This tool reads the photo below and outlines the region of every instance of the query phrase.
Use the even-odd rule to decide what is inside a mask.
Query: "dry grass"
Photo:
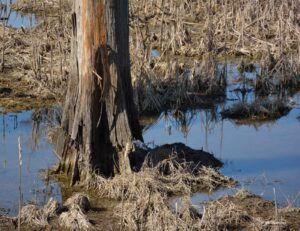
[[[93,226],[87,217],[86,213],[90,208],[90,203],[88,197],[82,194],[75,194],[65,202],[63,206],[56,201],[51,197],[48,202],[43,208],[39,208],[38,206],[30,204],[23,207],[21,211],[21,218],[22,226],[29,227],[36,227],[42,230],[50,226],[54,221],[55,227],[66,228],[70,230],[93,230]]]
[[[267,1],[258,0],[244,1],[225,0],[199,1],[187,0],[183,1],[167,0],[142,1],[130,0],[130,46],[133,83],[135,90],[135,100],[141,113],[157,111],[168,108],[177,108],[191,106],[207,105],[217,98],[221,100],[225,93],[226,79],[226,57],[223,68],[217,68],[217,61],[219,57],[236,56],[247,56],[251,58],[261,57],[262,68],[255,83],[256,90],[261,93],[268,94],[285,88],[298,87],[299,83],[300,64],[299,60],[300,48],[299,36],[300,8],[296,0],[281,1],[277,0]],[[44,12],[39,19],[39,25],[32,29],[18,30],[6,29],[4,39],[5,55],[6,59],[5,68],[12,69],[16,67],[34,88],[38,92],[42,92],[57,97],[63,96],[68,76],[70,53],[71,24],[70,15],[70,7],[59,7],[69,1],[37,1],[19,0],[16,4],[22,5],[18,10],[23,11],[36,8],[60,9],[50,13]],[[153,49],[160,51],[158,56],[152,56]],[[53,12],[55,17],[46,17]]]
[[[296,0],[281,1],[277,0],[269,1],[256,0],[248,1],[239,0],[185,1],[164,0],[142,1],[131,0],[131,36],[132,68],[134,83],[137,93],[136,101],[141,112],[160,110],[168,108],[177,108],[186,105],[201,105],[205,100],[204,96],[219,96],[223,94],[226,84],[226,56],[245,56],[256,59],[261,57],[260,63],[262,67],[255,83],[256,90],[261,94],[267,94],[282,91],[287,88],[294,88],[299,86],[300,80],[300,64],[299,60],[300,48],[299,34],[300,8]],[[216,69],[218,57],[225,58],[225,64],[223,68]],[[153,48],[159,51],[159,57],[151,55]]]
[[[68,76],[70,49],[71,27],[70,14],[65,11],[65,8],[59,8],[58,2],[50,1],[46,2],[35,1],[37,5],[42,3],[45,8],[49,9],[47,4],[53,4],[60,9],[55,11],[55,16],[51,15],[44,11],[43,15],[37,16],[38,24],[30,26],[29,28],[23,28],[17,29],[6,27],[4,34],[0,39],[0,41],[3,45],[4,49],[4,61],[3,71],[11,76],[18,77],[31,88],[30,92],[33,96],[59,98],[64,96],[65,89]],[[29,1],[19,3],[26,5]],[[35,4],[31,0],[30,4]],[[29,93],[27,91],[22,94]]]
[[[195,217],[198,216],[192,208],[188,199],[192,192],[202,190],[210,191],[222,186],[232,186],[235,181],[222,175],[214,169],[205,167],[191,168],[188,163],[179,164],[171,159],[163,161],[153,168],[144,165],[140,172],[124,175],[118,175],[111,179],[102,178],[101,176],[95,175],[90,179],[89,188],[95,189],[100,197],[120,200],[120,204],[116,207],[115,212],[120,218],[120,223],[121,227],[125,226],[134,230],[190,230],[194,227]],[[174,212],[170,205],[169,201],[170,195],[187,195],[184,205],[180,210]]]
[[[299,40],[299,32],[300,8],[297,0],[289,0],[285,1],[275,0],[270,1],[256,0],[247,1],[241,0],[218,0],[206,1],[202,0],[198,1],[189,0],[183,1],[163,0],[142,1],[132,0],[130,3],[132,25],[132,30],[141,38],[143,38],[143,43],[138,43],[140,47],[151,39],[153,47],[165,52],[169,51],[174,54],[182,54],[186,56],[200,55],[209,51],[249,55],[266,52],[270,49],[272,53],[281,54],[284,52],[293,51],[298,48]]]
[[[159,193],[168,195],[189,194],[196,191],[211,191],[221,186],[230,186],[234,185],[234,181],[230,178],[223,176],[215,169],[204,167],[190,169],[189,163],[179,164],[176,162],[169,159],[163,161],[153,168],[151,167],[144,166],[141,171],[127,175],[118,175],[111,179],[106,179],[100,176],[96,175],[93,176],[89,183],[89,187],[97,190],[100,196],[105,198],[118,199],[134,200],[142,195],[148,195],[152,193]],[[168,174],[163,173],[167,170]]]
[[[71,8],[71,1],[67,0],[44,0],[40,1],[24,0],[16,0],[11,6],[13,10],[19,11],[24,13],[29,12],[41,13],[44,12],[48,13],[52,13],[61,9],[62,8],[65,10],[70,10]]]
[[[71,209],[69,211],[65,212],[64,212],[60,215],[58,220],[62,226],[68,229],[73,230],[85,230],[83,231],[93,230],[92,224],[90,222],[87,217],[83,212],[79,206],[73,205]]]
[[[22,206],[21,215],[21,220],[22,224],[25,224],[40,227],[45,227],[50,224],[49,223],[50,218],[52,218],[57,215],[60,206],[57,201],[56,201],[52,198],[50,198],[47,204],[42,208],[37,207],[36,205],[30,204],[23,207]]]
[[[292,108],[292,106],[285,100],[270,100],[266,99],[268,100],[257,100],[252,103],[249,104],[240,102],[233,105],[228,108],[224,109],[222,112],[222,116],[223,118],[227,118],[252,121],[269,120],[274,120],[279,118],[289,113],[289,112]]]
[[[168,198],[165,194],[153,193],[141,196],[135,200],[124,200],[116,209],[116,213],[120,218],[121,224],[127,227],[131,230],[178,230],[209,230],[213,231],[218,230],[240,230],[244,228],[248,229],[261,231],[266,230],[276,230],[280,229],[287,230],[295,225],[291,222],[298,217],[297,212],[292,215],[284,210],[280,210],[281,218],[276,218],[274,212],[274,204],[254,195],[242,190],[233,196],[223,197],[215,201],[209,202],[201,213],[195,209],[191,204],[189,197],[184,197],[179,205],[175,203],[175,208],[170,206]]]

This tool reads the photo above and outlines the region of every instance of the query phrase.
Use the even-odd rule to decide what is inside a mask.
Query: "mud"
[[[6,75],[0,74],[0,107],[2,111],[9,112],[16,112],[25,110],[29,110],[33,108],[41,108],[48,107],[58,102],[53,95],[49,94],[40,94],[36,91],[36,87],[29,84],[24,78],[12,75]]]
[[[186,146],[182,143],[176,143],[172,144],[167,144],[157,147],[153,149],[142,149],[135,146],[135,151],[129,155],[131,166],[135,171],[139,171],[144,164],[149,166],[156,167],[160,163],[165,160],[171,159],[175,161],[180,164],[192,163],[191,168],[195,171],[203,166],[207,167],[218,168],[222,167],[223,163],[217,159],[211,154],[202,150],[195,150]],[[168,171],[165,168],[164,171]]]

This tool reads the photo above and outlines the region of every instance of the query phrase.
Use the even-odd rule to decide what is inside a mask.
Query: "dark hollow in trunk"
[[[133,100],[133,93],[130,74],[128,0],[74,0],[73,7],[72,21],[73,27],[72,50],[72,61],[71,74],[68,86],[62,122],[62,127],[66,135],[59,171],[66,172],[72,176],[72,184],[79,180],[83,180],[92,172],[112,177],[121,168],[120,164],[122,160],[126,144],[134,139],[142,139],[141,131],[139,126],[137,114]]]

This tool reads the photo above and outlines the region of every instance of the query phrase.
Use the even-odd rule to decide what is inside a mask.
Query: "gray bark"
[[[133,100],[133,95],[130,72],[129,44],[128,9],[128,0],[74,0],[72,19],[73,28],[72,51],[72,67],[65,104],[62,122],[62,127],[66,134],[65,143],[59,170],[72,175],[72,183],[85,178],[89,173],[94,172],[107,176],[112,176],[120,167],[120,160],[125,150],[126,144],[134,139],[142,139],[136,111]]]

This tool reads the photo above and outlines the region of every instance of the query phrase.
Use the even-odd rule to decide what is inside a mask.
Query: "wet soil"
[[[32,109],[33,108],[39,108],[48,107],[58,102],[54,97],[49,94],[44,95],[40,94],[36,91],[36,87],[29,84],[24,78],[14,75],[0,74],[0,111],[3,110],[6,112],[14,112]]]
[[[186,146],[182,143],[175,143],[171,144],[167,144],[157,147],[153,149],[147,149],[135,148],[135,151],[129,155],[131,166],[135,171],[139,171],[143,165],[155,167],[160,163],[166,160],[171,159],[177,163],[183,165],[187,163],[192,163],[191,168],[195,170],[199,169],[204,166],[207,167],[218,168],[222,167],[223,163],[217,159],[211,154],[202,150],[196,150]],[[168,171],[165,168],[164,171]]]

